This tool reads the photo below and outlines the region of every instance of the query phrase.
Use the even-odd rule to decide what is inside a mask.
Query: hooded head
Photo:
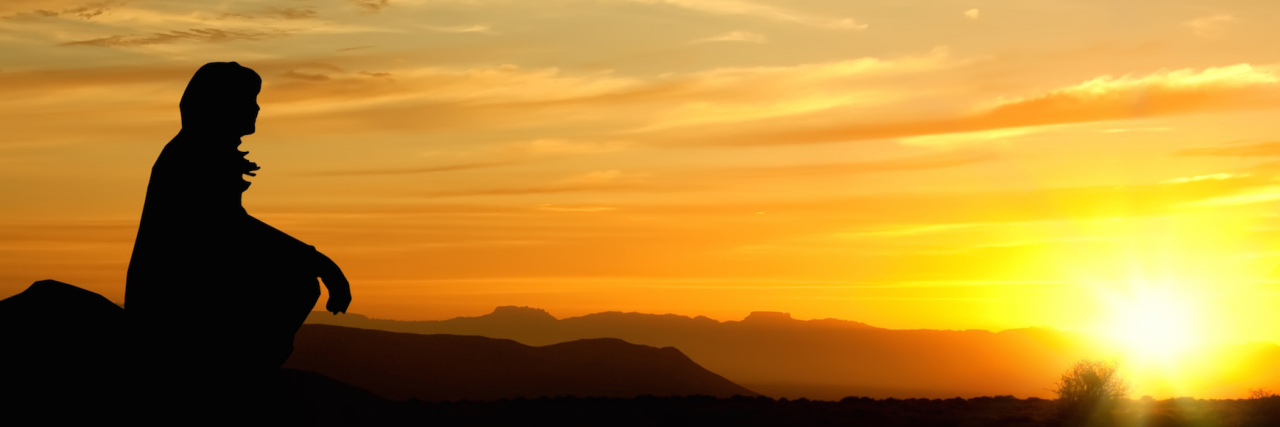
[[[255,99],[261,88],[262,80],[255,72],[234,62],[213,62],[204,65],[195,73],[185,90],[180,103],[183,130],[225,135],[240,136],[253,134],[259,109]]]

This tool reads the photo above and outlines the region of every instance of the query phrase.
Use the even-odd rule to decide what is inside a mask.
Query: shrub
[[[1262,387],[1257,388],[1253,388],[1249,389],[1250,399],[1265,399],[1275,397],[1277,397],[1277,395],[1270,391],[1270,389]]]
[[[1078,420],[1097,417],[1109,411],[1119,399],[1126,397],[1129,392],[1129,384],[1117,374],[1118,363],[1087,359],[1076,362],[1072,367],[1062,374],[1061,380],[1055,384],[1054,391],[1057,395],[1062,414],[1068,418]]]

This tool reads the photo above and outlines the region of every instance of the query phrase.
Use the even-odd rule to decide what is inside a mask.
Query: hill
[[[658,348],[632,344],[616,339],[586,339],[539,347],[528,346],[511,340],[455,335],[421,335],[322,325],[304,325],[295,338],[295,349],[285,368],[316,372],[392,400],[418,399],[425,401],[488,400],[520,397],[535,398],[545,396],[612,397],[704,395],[726,397],[737,395],[756,396],[753,392],[699,366],[674,347]]]
[[[123,309],[98,294],[51,279],[36,282],[21,293],[0,301],[0,335],[3,339],[2,356],[4,374],[0,389],[0,413],[16,411],[82,412],[110,412],[123,405],[121,386],[125,379],[123,368],[128,362],[124,347],[126,317]]]

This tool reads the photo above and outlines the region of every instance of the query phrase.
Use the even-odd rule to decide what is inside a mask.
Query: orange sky
[[[1280,56],[1272,44],[1280,8],[1247,1],[868,0],[862,2],[733,0],[296,0],[224,1],[213,7],[153,1],[105,2],[8,0],[0,4],[0,200],[0,298],[19,292],[35,280],[53,277],[119,300],[150,168],[161,148],[179,129],[177,102],[188,78],[203,62],[236,60],[264,76],[259,132],[242,145],[263,168],[244,199],[249,212],[317,247],[342,265],[353,283],[353,312],[394,319],[437,319],[486,313],[497,305],[534,305],[560,317],[615,310],[741,318],[753,310],[787,311],[799,318],[844,318],[890,328],[1003,329],[1036,325],[1107,334],[1156,319],[1202,339],[1280,341],[1280,283],[1266,278],[1280,263],[1280,141]]]

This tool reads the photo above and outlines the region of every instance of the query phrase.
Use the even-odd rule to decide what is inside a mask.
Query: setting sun
[[[1127,355],[1138,362],[1170,362],[1194,349],[1199,342],[1193,310],[1188,301],[1168,292],[1143,292],[1126,301],[1122,301],[1113,306],[1115,319],[1113,338],[1121,345]]]

